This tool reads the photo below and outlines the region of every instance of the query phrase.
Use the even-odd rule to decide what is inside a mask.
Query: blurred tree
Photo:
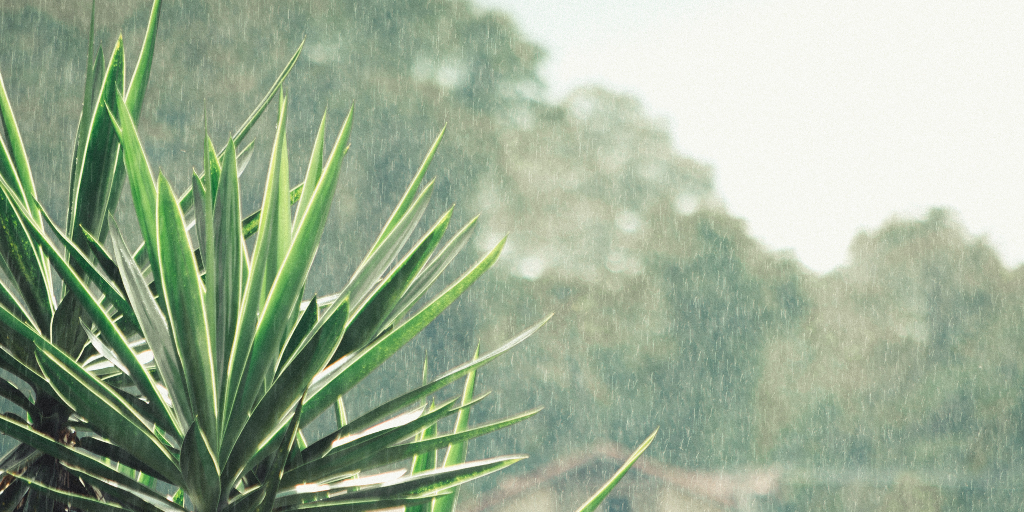
[[[801,340],[774,346],[768,360],[789,361],[789,365],[770,366],[772,374],[762,382],[762,394],[786,403],[788,417],[765,429],[785,432],[762,449],[784,459],[835,465],[904,465],[922,468],[963,468],[976,472],[992,471],[1021,460],[1020,417],[1022,378],[1020,332],[1022,304],[1019,285],[1001,265],[993,249],[982,239],[970,239],[961,225],[948,210],[934,209],[922,220],[893,220],[875,232],[860,234],[851,245],[851,262],[814,287],[814,306]],[[812,449],[815,436],[832,439],[830,449]],[[828,404],[836,413],[823,416],[812,412]],[[802,344],[803,355],[791,350]]]
[[[527,450],[544,458],[608,439],[627,443],[642,439],[643,431],[661,425],[660,458],[688,466],[712,467],[752,461],[755,403],[764,339],[791,328],[800,316],[805,301],[799,265],[768,253],[747,235],[744,224],[721,210],[714,196],[710,168],[676,153],[665,125],[651,120],[637,100],[593,87],[575,90],[560,105],[536,110],[506,144],[506,168],[479,177],[477,200],[491,214],[483,220],[484,240],[512,232],[494,294],[504,302],[512,289],[524,294],[540,308],[557,312],[551,327],[539,334],[546,341],[526,348],[527,355],[514,361],[525,381],[539,383],[504,395],[511,408],[529,400],[552,404],[541,420],[521,427],[535,433],[536,445]]]
[[[793,287],[799,280],[798,268],[767,256],[745,233],[740,223],[724,214],[715,215],[701,212],[690,219],[689,234],[683,237],[687,245],[696,246],[693,256],[670,261],[664,271],[671,323],[669,339],[680,345],[664,359],[669,365],[661,374],[664,388],[682,397],[681,403],[689,412],[687,430],[691,432],[683,441],[685,457],[697,461],[703,466],[722,463],[743,464],[752,461],[756,412],[755,395],[760,378],[765,339],[789,330],[791,323],[799,320],[804,299],[800,290]]]

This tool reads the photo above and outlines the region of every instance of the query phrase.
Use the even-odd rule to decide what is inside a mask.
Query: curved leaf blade
[[[414,403],[447,386],[464,375],[486,364],[520,344],[533,334],[553,316],[549,315],[543,319],[506,342],[498,348],[479,358],[469,361],[450,370],[433,381],[398,397],[364,414],[343,426],[336,432],[324,438],[324,444],[329,445],[333,440],[368,427],[380,421],[387,416],[393,414],[407,406]],[[319,442],[311,445],[304,453],[304,458],[311,459],[317,457],[318,450],[322,447]]]
[[[37,359],[45,375],[59,396],[80,415],[88,420],[91,428],[108,439],[121,439],[123,447],[135,457],[145,462],[160,473],[159,477],[173,484],[180,484],[180,474],[174,457],[146,424],[145,420],[105,383],[95,378],[59,350],[46,343],[37,343]]]
[[[98,477],[117,482],[132,489],[138,494],[153,493],[149,489],[108,465],[91,454],[78,448],[59,443],[48,436],[34,429],[28,424],[5,415],[0,415],[0,432],[17,440],[25,445],[62,461],[66,464],[80,469]]]
[[[273,512],[277,493],[291,449],[295,445],[296,436],[299,431],[299,423],[303,399],[300,398],[293,411],[292,419],[285,437],[281,441],[268,469],[268,479],[263,484],[266,496],[263,502],[255,512]]]
[[[8,400],[25,411],[30,416],[36,418],[40,418],[40,413],[31,399],[17,386],[4,378],[0,378],[0,396]]]
[[[450,466],[462,463],[466,461],[467,440],[452,441],[449,446],[442,466]],[[453,512],[459,493],[457,486],[451,493],[436,500],[432,508],[432,512]],[[466,405],[473,400],[476,380],[476,370],[472,370],[467,374],[462,399],[462,406]],[[469,408],[463,407],[459,411],[453,433],[458,434],[466,431],[468,426]],[[474,355],[474,360],[478,359],[480,349],[479,344]]]
[[[123,335],[100,304],[91,294],[86,285],[48,240],[39,227],[32,223],[26,223],[30,233],[68,288],[77,298],[79,303],[97,325],[109,344],[129,371],[129,376],[147,398],[158,406],[157,410],[164,416],[165,423],[170,423],[170,413],[163,403],[149,374],[140,363],[137,355],[131,348]],[[4,185],[4,193],[10,190]]]
[[[286,472],[282,480],[282,485],[290,486],[302,483],[319,482],[332,476],[362,470],[364,461],[370,460],[368,467],[373,467],[377,456],[385,449],[402,440],[408,438],[427,426],[434,424],[442,418],[453,413],[454,400],[443,404],[435,410],[422,415],[414,420],[367,435],[342,445],[322,458],[306,462]]]
[[[526,458],[525,456],[505,456],[455,465],[450,467],[440,468],[408,476],[382,486],[359,491],[346,495],[347,499],[368,498],[392,498],[421,495],[444,490],[490,474]]]
[[[376,340],[353,356],[333,365],[319,375],[311,387],[309,400],[303,410],[303,417],[314,418],[334,403],[334,399],[346,392],[421,331],[457,298],[496,261],[504,244],[503,240],[470,270],[406,322]]]
[[[323,158],[325,131],[327,115],[326,110],[320,124],[314,143],[301,194],[296,211],[296,218],[302,218],[308,208],[313,193],[322,174],[323,168]]]
[[[115,175],[121,155],[120,146],[113,121],[104,110],[118,101],[125,82],[125,58],[122,39],[118,38],[101,84],[98,97],[89,116],[90,121],[83,152],[73,168],[66,229],[66,233],[80,248],[85,246],[85,240],[76,228],[80,226],[89,231],[103,236],[106,232],[106,221],[108,213],[117,205],[110,200],[114,197]]]
[[[159,178],[156,223],[158,264],[162,294],[166,305],[171,335],[178,352],[190,402],[203,432],[219,433],[218,407],[212,345],[209,335],[202,283],[177,200],[166,178],[161,174]],[[212,436],[213,452],[219,451],[219,436]]]
[[[537,414],[542,409],[536,409],[511,418],[469,429],[464,429],[456,433],[435,437],[387,448],[375,454],[370,464],[361,466],[363,470],[404,460],[416,455],[443,448],[447,446],[459,446],[469,440],[503,428],[508,427],[533,416]],[[445,463],[443,467],[452,467],[465,461],[453,461]],[[465,408],[459,408],[459,414],[469,410]],[[346,466],[341,466],[342,471]]]
[[[21,475],[11,475],[13,476],[26,484],[29,488],[43,493],[52,497],[57,501],[62,503],[66,503],[78,510],[89,512],[130,512],[128,509],[98,500],[94,498],[67,492],[26,477]]]
[[[224,468],[224,475],[232,481],[225,483],[228,488],[241,474],[242,469],[248,464],[264,440],[274,433],[276,427],[287,413],[305,392],[312,377],[324,367],[338,342],[340,335],[336,331],[337,327],[343,328],[344,321],[347,316],[347,308],[344,304],[337,310],[335,323],[329,322],[312,337],[299,351],[286,367],[280,376],[259,402],[235,441]],[[301,416],[300,408],[296,422]]]
[[[248,258],[242,233],[240,209],[240,201],[236,154],[234,142],[229,141],[225,158],[225,171],[222,176],[217,195],[214,199],[214,238],[216,242],[215,257],[218,263],[218,270],[214,282],[207,281],[207,286],[214,288],[216,311],[213,321],[216,326],[214,340],[225,340],[217,344],[217,370],[218,384],[223,388],[230,344],[225,341],[234,339],[244,281],[248,271]],[[221,398],[223,401],[223,389],[220,389]]]
[[[411,207],[417,194],[416,193],[425,174],[443,138],[446,128],[445,126],[439,133],[421,165],[396,208],[389,219],[374,245],[371,251],[378,249],[395,228]]]
[[[3,147],[5,155],[0,175],[19,193],[18,198],[23,204],[28,205],[28,198],[36,196],[27,154],[20,132],[16,118],[8,96],[2,75],[0,75],[0,128],[2,128],[3,140],[11,145],[9,154],[6,144],[0,143],[0,147]]]
[[[604,484],[590,499],[578,508],[576,512],[591,512],[595,511],[604,499],[624,476],[632,466],[653,441],[657,434],[658,430],[656,429],[633,453],[609,481]]]
[[[137,132],[135,124],[129,109],[122,98],[117,96],[116,122],[114,126],[122,146],[124,164],[130,187],[147,257],[150,262],[157,261],[156,244],[156,204],[157,192],[151,169]],[[115,115],[108,105],[108,112],[113,121]]]
[[[116,260],[121,271],[128,298],[137,313],[142,333],[153,353],[158,372],[164,385],[168,390],[175,413],[174,418],[177,428],[175,433],[180,439],[186,431],[189,419],[194,416],[188,397],[188,392],[182,367],[177,348],[172,339],[166,319],[151,292],[148,284],[131,256],[115,222],[111,221],[112,231],[111,235]]]
[[[379,334],[386,325],[385,321],[402,299],[421,269],[437,246],[447,227],[452,212],[450,209],[421,240],[384,280],[373,294],[355,314],[333,358],[337,359],[363,347]]]
[[[55,306],[52,302],[51,287],[41,259],[32,240],[31,231],[35,224],[31,219],[26,206],[17,196],[17,192],[6,181],[0,180],[0,242],[0,255],[11,272],[11,277],[20,291],[34,323],[48,332]]]
[[[138,321],[135,316],[134,312],[121,292],[120,288],[109,280],[107,276],[94,265],[76,242],[66,236],[54,223],[44,209],[40,208],[40,212],[42,217],[64,247],[66,253],[69,257],[73,269],[77,270],[90,283],[95,284],[106,300],[110,301],[118,312],[122,314],[134,328],[138,329]],[[77,231],[82,243],[88,248],[89,244],[86,231],[80,227]],[[36,236],[37,243],[49,243],[49,240]]]
[[[162,1],[154,0],[143,43],[126,95],[125,103],[129,108],[133,118],[138,119],[141,110],[141,106],[148,83],[154,55],[158,25]]]

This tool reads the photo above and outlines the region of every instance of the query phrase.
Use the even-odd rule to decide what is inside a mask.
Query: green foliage
[[[323,297],[343,288],[381,231],[350,228],[383,225],[379,212],[365,201],[399,204],[406,191],[406,170],[417,165],[435,137],[420,129],[442,119],[448,123],[444,143],[434,154],[433,204],[460,203],[447,222],[466,229],[437,245],[430,273],[478,234],[452,265],[468,264],[467,252],[487,253],[506,233],[512,233],[494,269],[421,332],[417,346],[397,352],[344,396],[350,411],[372,411],[384,398],[421,385],[418,367],[425,352],[437,368],[459,366],[449,354],[470,354],[477,340],[499,340],[513,329],[504,311],[513,303],[528,317],[554,311],[557,319],[514,357],[491,362],[479,385],[501,389],[501,400],[483,401],[473,408],[473,420],[488,425],[541,403],[550,409],[510,433],[492,433],[487,449],[509,446],[535,455],[525,470],[607,439],[636,445],[657,425],[663,426],[652,455],[678,466],[716,469],[756,464],[866,471],[874,468],[929,472],[955,468],[971,485],[942,491],[960,508],[1016,509],[1020,494],[988,487],[992,475],[1016,474],[1024,441],[1024,374],[1019,340],[1024,318],[1024,269],[1004,269],[987,241],[970,237],[949,211],[890,222],[855,239],[847,267],[816,277],[787,255],[773,254],[753,240],[742,222],[717,205],[710,166],[679,155],[666,126],[650,118],[638,100],[595,88],[579,89],[557,103],[543,100],[537,65],[544,52],[524,38],[508,18],[461,0],[378,2],[299,0],[285,4],[203,0],[163,9],[162,22],[188,28],[162,37],[155,69],[139,125],[150,162],[160,162],[188,217],[192,173],[174,172],[194,168],[212,175],[269,162],[277,133],[273,122],[251,127],[258,144],[243,143],[235,125],[265,93],[265,108],[278,96],[269,62],[293,61],[303,79],[288,84],[290,199],[303,211],[308,200],[300,172],[315,180],[330,148],[320,109],[358,104],[352,146],[320,243],[336,257],[317,260],[303,293]],[[18,111],[40,201],[62,212],[68,198],[66,153],[52,148],[86,136],[59,115],[84,98],[81,87],[52,87],[86,69],[68,58],[88,46],[88,4],[16,3],[1,6],[2,61]],[[124,35],[129,47],[142,43],[149,7],[123,2],[96,21],[98,41],[113,41],[121,26],[140,26]],[[112,308],[129,299],[114,272],[117,257],[83,231],[82,252],[112,279],[89,279]],[[841,496],[867,498],[837,480],[824,487],[799,480],[791,489],[797,510],[843,508]],[[234,134],[235,150],[222,152],[203,136],[201,99],[216,110],[207,120],[210,134]],[[264,179],[239,180],[240,213],[255,211]],[[32,392],[3,388],[0,393],[20,408],[37,408]],[[305,333],[322,318],[304,302],[293,313]],[[49,228],[48,234],[78,274],[77,254]],[[122,222],[121,232],[134,250],[142,236],[134,221]],[[238,303],[244,290],[229,289],[204,306]],[[88,95],[92,109],[108,67],[102,60]],[[208,246],[199,242],[200,270],[224,277],[224,265],[206,269]],[[80,315],[67,306],[45,326],[70,323]],[[18,282],[4,282],[13,300],[30,313]],[[80,328],[81,337],[66,342],[92,354],[99,351]],[[306,401],[325,411],[333,408],[328,390]],[[243,236],[255,235],[259,215],[243,217]],[[304,337],[291,336],[281,358],[289,360]],[[0,356],[10,358],[34,345],[21,344]],[[113,318],[119,329],[133,322],[129,316]],[[412,290],[394,310],[408,311]],[[150,257],[144,252],[133,254],[145,269]],[[209,39],[210,45],[194,45],[194,33]],[[362,363],[390,352],[391,342]],[[217,354],[215,366],[226,365],[227,353]],[[323,421],[301,427],[309,436]],[[463,211],[485,213],[473,223]],[[32,273],[18,274],[34,290]],[[31,270],[31,257],[13,262]],[[308,34],[301,56],[292,52]],[[240,254],[220,243],[213,250]],[[132,76],[112,74],[125,85]],[[121,212],[134,208],[122,197]],[[242,272],[238,261],[226,273]]]
[[[992,438],[1015,444],[1006,424],[1021,395],[1006,384],[1019,378],[1017,349],[1005,342],[1018,330],[1021,307],[1010,274],[1003,269],[991,248],[981,240],[971,240],[949,212],[935,209],[921,220],[894,220],[878,230],[861,234],[851,245],[851,264],[827,278],[827,285],[812,290],[816,297],[805,322],[809,326],[802,341],[809,353],[797,376],[780,366],[770,368],[764,386],[773,385],[783,394],[776,399],[803,404],[766,425],[768,433],[779,427],[778,434],[768,436],[777,457],[828,464],[876,464],[897,459],[917,467],[998,467],[1011,463],[1013,450],[996,450]],[[782,343],[769,347],[769,357],[786,357]],[[898,435],[899,444],[887,440]]]
[[[493,352],[446,374],[309,444],[298,430],[330,406],[343,407],[338,398],[427,325],[495,261],[502,243],[442,293],[419,306],[419,299],[463,246],[472,222],[436,253],[448,224],[449,212],[403,257],[400,253],[422,216],[433,187],[420,187],[436,143],[377,241],[345,289],[328,300],[302,302],[306,280],[326,222],[352,125],[351,111],[324,161],[323,122],[293,219],[289,179],[285,97],[280,95],[278,124],[253,254],[245,246],[238,183],[237,145],[269,102],[262,102],[221,154],[214,153],[208,138],[204,172],[193,176],[191,190],[180,199],[162,173],[155,180],[135,124],[153,55],[160,1],[156,1],[135,76],[125,93],[123,53],[119,42],[101,79],[101,54],[86,83],[101,84],[95,97],[88,85],[74,160],[66,236],[57,230],[57,244],[44,232],[43,216],[14,114],[2,82],[0,103],[4,132],[2,179],[2,254],[6,272],[0,315],[5,338],[0,366],[9,373],[0,391],[25,414],[3,416],[0,431],[22,443],[4,457],[1,497],[5,509],[56,510],[66,505],[82,510],[181,510],[186,502],[195,510],[268,510],[308,503],[304,508],[351,510],[418,504],[447,494],[452,487],[512,464],[521,457],[503,457],[466,463],[464,447],[469,439],[518,422],[533,413],[470,429],[466,420],[472,397],[472,373],[463,403],[393,415],[519,343],[540,324]],[[144,247],[133,253],[111,221],[124,177],[129,183]],[[452,452],[437,469],[429,467],[403,478],[399,472],[366,477],[366,471],[449,446]],[[402,440],[427,431],[437,433],[436,422],[457,413],[456,433],[404,444]],[[66,290],[59,296],[48,286],[52,269]],[[177,487],[174,500],[163,497],[165,486]]]
[[[102,54],[90,72],[75,153],[66,234],[54,224],[36,196],[28,160],[2,79],[0,99],[4,136],[0,199],[0,255],[6,268],[0,287],[0,327],[3,331],[0,394],[24,413],[0,416],[0,432],[21,442],[0,461],[0,502],[5,510],[65,510],[209,511],[362,510],[395,507],[452,511],[458,486],[521,460],[517,455],[466,462],[466,442],[534,415],[534,411],[479,426],[469,426],[476,370],[533,334],[548,318],[499,347],[348,422],[341,397],[434,320],[496,261],[504,240],[435,297],[426,293],[464,247],[476,221],[472,220],[442,246],[452,211],[448,211],[402,255],[426,210],[434,185],[421,183],[441,139],[437,140],[371,249],[343,289],[329,297],[304,301],[307,279],[330,213],[352,126],[351,109],[332,145],[326,145],[324,116],[302,186],[290,190],[286,98],[279,88],[299,55],[298,50],[260,104],[218,154],[206,137],[203,174],[193,173],[190,190],[179,196],[162,172],[155,178],[136,124],[152,58],[161,4],[156,0],[132,83],[125,89],[123,53],[119,40],[101,80]],[[238,146],[277,93],[281,99],[262,206],[246,218],[241,213]],[[124,180],[128,181],[143,246],[132,252],[113,219]],[[462,402],[407,409],[466,376]],[[332,406],[337,409],[338,429],[307,442],[302,429]],[[454,432],[442,434],[437,422],[455,414]],[[411,460],[413,471],[373,472]],[[52,271],[64,286],[60,295],[49,286]],[[255,233],[251,254],[244,239]],[[429,455],[446,448],[444,460]]]

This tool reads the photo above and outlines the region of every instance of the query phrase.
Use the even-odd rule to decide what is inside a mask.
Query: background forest
[[[795,510],[841,509],[845,474],[865,470],[881,488],[908,475],[937,490],[945,509],[1004,510],[1024,505],[1019,469],[1024,456],[1024,268],[1006,269],[985,240],[964,231],[954,212],[937,208],[913,219],[895,219],[850,241],[848,264],[824,276],[813,274],[790,256],[766,251],[716,199],[713,169],[674,150],[666,125],[648,116],[637,99],[585,86],[556,104],[545,101],[537,69],[544,50],[524,38],[507,16],[457,0],[367,2],[315,0],[276,3],[235,0],[185,0],[164,5],[161,36],[144,117],[139,122],[151,159],[180,189],[201,161],[200,112],[213,111],[207,132],[220,145],[263,93],[303,39],[303,54],[288,82],[292,127],[315,127],[326,104],[335,119],[355,103],[354,138],[323,245],[355,255],[364,253],[384,221],[383,210],[356,209],[356,196],[391,207],[438,131],[447,123],[446,137],[432,167],[439,173],[437,209],[460,203],[455,216],[481,214],[480,251],[510,232],[503,259],[460,303],[360,389],[367,403],[415,384],[393,380],[388,367],[420,367],[425,357],[435,374],[466,358],[479,342],[487,349],[548,311],[556,318],[516,354],[481,374],[479,387],[497,391],[489,406],[496,415],[544,405],[542,415],[469,449],[529,453],[523,472],[605,441],[634,446],[658,425],[662,430],[647,456],[676,467],[713,470],[772,466],[793,482],[777,506]],[[89,32],[89,2],[0,0],[0,61],[47,206],[62,211],[73,137]],[[139,48],[149,3],[98,0],[97,42],[109,47],[123,29],[129,51]],[[310,280],[325,291],[339,289],[352,269],[318,260]],[[242,178],[243,200],[254,202],[263,169],[255,169]],[[292,129],[292,155],[307,155],[314,135]],[[515,382],[491,380],[489,374],[517,375]],[[259,141],[269,140],[272,127],[263,124]],[[206,98],[206,105],[186,104],[193,95]],[[353,223],[367,227],[355,233],[340,228]],[[303,167],[294,163],[293,185]],[[62,139],[60,148],[39,144]]]

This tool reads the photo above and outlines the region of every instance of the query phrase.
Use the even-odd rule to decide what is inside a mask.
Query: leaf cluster
[[[0,509],[181,511],[364,510],[401,506],[414,510],[452,510],[457,486],[521,460],[513,456],[466,462],[466,441],[531,417],[535,411],[472,428],[468,422],[476,369],[520,343],[544,323],[546,318],[498,348],[451,370],[353,420],[346,418],[343,395],[425,328],[496,261],[504,240],[436,295],[430,291],[473,234],[475,218],[447,238],[451,209],[417,237],[434,188],[424,177],[442,137],[437,138],[382,231],[345,286],[333,295],[305,300],[305,286],[334,197],[352,126],[351,109],[333,142],[326,140],[326,114],[320,125],[302,184],[291,187],[286,126],[288,101],[280,87],[301,53],[301,45],[260,103],[219,151],[206,135],[203,172],[193,172],[190,189],[179,195],[162,173],[154,173],[136,126],[152,63],[161,3],[156,0],[134,75],[128,81],[120,40],[106,62],[99,51],[88,74],[73,159],[65,230],[60,228],[38,202],[27,155],[1,78],[0,99],[4,139],[0,173],[0,253],[5,279],[0,281],[0,369],[6,371],[0,393],[25,413],[0,416],[0,431],[22,443],[1,459]],[[238,179],[248,166],[253,144],[244,145],[247,134],[277,96],[277,122],[261,208],[243,216]],[[130,250],[113,216],[126,181],[143,242]],[[319,439],[305,439],[302,427],[333,409],[338,428]],[[428,397],[466,376],[463,400],[426,405]],[[455,416],[454,432],[441,434],[437,422]],[[408,461],[412,470],[383,471]]]

